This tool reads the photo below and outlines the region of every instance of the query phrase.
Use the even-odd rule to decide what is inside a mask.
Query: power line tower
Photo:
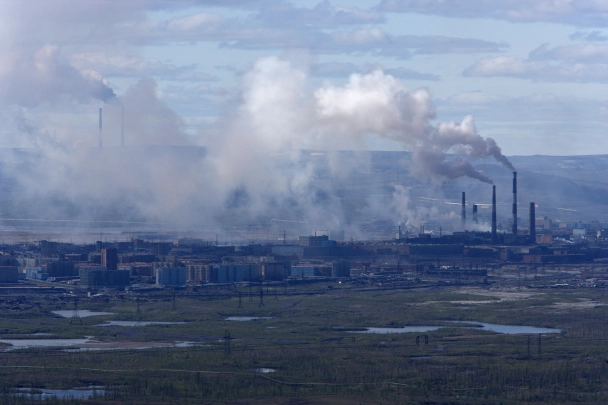
[[[231,337],[229,331],[226,330],[225,332],[224,339],[224,352],[225,356],[230,356],[231,354]]]
[[[70,323],[80,323],[81,321],[78,309],[78,296],[75,296],[74,301],[74,306],[71,318]]]
[[[263,289],[264,288],[260,287],[259,295],[260,299],[258,307],[260,308],[264,307],[263,297],[264,293]]]
[[[139,296],[138,296],[136,297],[137,313],[137,319],[140,320],[141,318],[140,298]]]

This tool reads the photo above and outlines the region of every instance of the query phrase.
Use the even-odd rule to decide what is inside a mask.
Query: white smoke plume
[[[88,70],[79,71],[61,58],[59,47],[55,45],[46,45],[32,52],[27,49],[9,52],[3,56],[2,65],[0,69],[0,81],[1,85],[0,100],[0,105],[7,105],[14,104],[27,107],[35,107],[42,103],[57,103],[63,98],[68,97],[82,103],[88,102],[93,99],[105,101],[115,97],[114,92],[97,72]]]
[[[304,72],[294,68],[286,61],[275,58],[266,58],[258,61],[245,79],[242,104],[235,122],[213,149],[223,151],[218,155],[227,156],[224,152],[235,153],[234,144],[243,145],[237,149],[246,154],[238,159],[257,159],[251,153],[256,150],[277,151],[287,148],[301,149],[360,148],[369,137],[379,136],[401,142],[404,147],[413,151],[415,167],[421,173],[450,179],[465,176],[491,183],[490,179],[475,169],[468,160],[458,158],[451,161],[446,160],[446,152],[454,152],[474,158],[491,156],[509,168],[513,168],[492,138],[484,138],[478,134],[473,118],[467,115],[460,123],[451,122],[434,125],[435,108],[431,101],[431,94],[425,89],[408,91],[399,80],[378,70],[365,75],[353,74],[345,86],[325,86],[311,90]],[[247,169],[238,175],[243,180],[252,173]],[[222,161],[219,171],[227,173]],[[231,171],[240,169],[230,164]]]
[[[326,131],[350,134],[354,136],[374,134],[398,141],[414,152],[416,168],[424,174],[451,179],[466,176],[491,183],[490,179],[478,171],[467,161],[460,159],[450,162],[446,160],[446,152],[455,152],[475,158],[491,156],[513,171],[513,167],[492,138],[484,138],[478,134],[473,118],[467,115],[460,123],[451,122],[435,125],[431,123],[436,117],[430,94],[425,88],[409,92],[399,80],[378,70],[366,75],[352,74],[344,87],[329,86],[315,91],[320,126]]]
[[[344,86],[316,85],[308,79],[304,69],[295,68],[289,61],[274,57],[259,59],[243,78],[238,107],[227,112],[205,136],[205,146],[183,132],[183,120],[160,99],[154,80],[143,79],[116,98],[106,82],[98,75],[78,71],[62,61],[57,49],[45,49],[40,67],[27,67],[36,70],[38,89],[34,94],[4,100],[4,104],[27,105],[58,102],[59,98],[67,97],[87,108],[91,117],[97,116],[93,99],[107,100],[104,110],[104,150],[96,148],[96,120],[88,120],[89,129],[60,127],[57,139],[48,137],[50,121],[29,122],[24,115],[14,133],[33,137],[39,154],[25,169],[5,167],[3,175],[16,178],[23,198],[27,203],[15,208],[46,218],[106,219],[164,224],[169,223],[176,227],[213,226],[228,228],[235,224],[294,221],[312,226],[319,223],[327,228],[344,227],[361,217],[389,218],[403,209],[403,192],[373,191],[381,197],[357,197],[365,202],[355,204],[339,191],[352,175],[369,176],[370,166],[367,153],[341,154],[334,151],[348,149],[365,150],[369,141],[381,137],[401,142],[412,154],[414,168],[418,173],[449,179],[466,176],[487,182],[491,181],[463,158],[448,160],[445,155],[451,151],[473,158],[491,156],[508,163],[493,140],[479,136],[472,117],[465,117],[462,122],[433,124],[435,112],[430,93],[424,89],[408,91],[399,80],[378,70],[365,75],[353,74]],[[120,103],[124,106],[126,148],[120,148]],[[410,213],[404,221],[417,224],[422,217]],[[327,153],[311,154],[311,150],[323,150]]]

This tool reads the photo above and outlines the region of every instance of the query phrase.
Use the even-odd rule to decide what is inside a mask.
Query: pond
[[[119,342],[93,342],[62,350],[65,352],[70,352],[74,353],[78,352],[99,351],[128,350],[145,350],[163,348],[184,348],[196,346],[205,346],[195,342],[182,341],[170,342],[140,342],[123,341]]]
[[[77,317],[82,318],[94,316],[98,316],[113,315],[113,313],[107,312],[96,312],[88,310],[58,310],[56,311],[52,311],[52,313],[60,316],[64,318],[70,318]]]
[[[10,344],[13,347],[8,347],[3,350],[10,350],[27,348],[42,347],[67,347],[87,343],[91,341],[89,337],[84,339],[0,339],[0,343]]]
[[[440,326],[404,326],[406,327],[396,328],[370,327],[364,328],[367,330],[361,331],[349,331],[352,333],[375,334],[383,334],[400,333],[423,332],[435,331],[441,328]]]
[[[508,325],[492,324],[488,323],[476,322],[465,322],[454,322],[457,323],[463,323],[471,325],[476,328],[502,334],[537,334],[560,333],[562,332],[561,329],[549,328],[536,327],[530,326]]]
[[[10,344],[12,346],[0,347],[0,351],[6,351],[30,348],[67,348],[62,351],[70,352],[91,351],[116,350],[135,350],[152,349],[166,347],[184,348],[198,345],[197,342],[182,341],[168,342],[146,342],[116,341],[104,342],[93,340],[93,337],[87,337],[84,339],[0,339],[0,343]]]
[[[250,371],[252,371],[266,374],[269,373],[273,373],[277,371],[276,369],[270,368],[255,368]]]
[[[448,321],[455,324],[464,324],[462,325],[438,326],[407,326],[399,328],[373,327],[365,327],[364,331],[355,330],[347,331],[351,333],[376,334],[405,333],[420,332],[428,332],[437,330],[441,328],[451,327],[466,328],[476,328],[474,329],[489,331],[501,334],[538,334],[561,333],[561,329],[536,327],[530,326],[508,325],[493,324],[471,321]]]
[[[136,327],[152,325],[173,325],[184,324],[187,322],[171,322],[149,321],[106,321],[106,323],[95,326],[113,326],[132,327]]]
[[[53,398],[64,399],[90,399],[96,396],[102,396],[107,392],[101,387],[86,387],[82,388],[77,388],[65,390],[42,389],[22,388],[18,388],[16,392],[9,394],[15,396],[22,397],[33,400],[44,400]]]

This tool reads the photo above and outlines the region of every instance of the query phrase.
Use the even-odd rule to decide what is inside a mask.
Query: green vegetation
[[[396,290],[362,290],[334,284],[332,289],[324,285],[298,286],[297,290],[265,289],[263,307],[257,292],[250,298],[244,288],[240,309],[238,293],[225,291],[215,296],[178,294],[174,306],[172,297],[151,295],[141,299],[139,315],[135,299],[111,300],[108,304],[79,301],[79,308],[111,312],[116,315],[75,319],[55,317],[49,311],[74,307],[72,303],[44,303],[37,309],[3,314],[0,338],[33,338],[34,332],[51,334],[37,337],[68,338],[91,336],[102,342],[194,342],[193,346],[138,350],[68,351],[60,349],[26,349],[0,352],[0,389],[4,395],[1,403],[18,404],[34,401],[5,395],[18,388],[63,389],[92,386],[106,387],[108,394],[88,401],[93,404],[199,404],[203,403],[286,404],[294,397],[307,400],[301,403],[464,404],[533,404],[607,403],[608,347],[608,301],[602,290],[586,289],[560,290],[520,290],[468,289],[461,294],[457,288]],[[563,333],[539,336],[497,334],[476,328],[445,327],[432,332],[379,335],[352,333],[365,327],[401,327],[407,325],[449,325],[452,320],[561,328]],[[107,320],[132,320],[179,321],[187,324],[131,327],[103,327],[95,326]],[[227,316],[271,317],[252,321],[226,321]],[[50,399],[36,403],[71,403],[67,400]],[[254,371],[262,367],[277,370],[268,374]]]

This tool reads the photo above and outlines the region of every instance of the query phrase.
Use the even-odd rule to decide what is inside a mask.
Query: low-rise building
[[[109,270],[103,267],[80,267],[79,271],[80,275],[80,286],[87,288],[99,288],[101,287],[123,289],[130,284],[130,270]]]
[[[186,267],[167,267],[163,268],[158,268],[156,272],[156,284],[164,286],[176,286],[185,285],[187,281],[187,271]]]

